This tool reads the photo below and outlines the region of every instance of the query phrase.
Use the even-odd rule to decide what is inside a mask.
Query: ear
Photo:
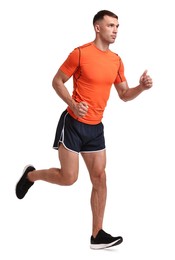
[[[96,32],[100,32],[100,27],[97,23],[95,26],[95,30]]]

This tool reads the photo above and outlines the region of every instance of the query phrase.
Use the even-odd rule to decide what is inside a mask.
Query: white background
[[[4,260],[15,259],[21,260],[36,259],[93,259],[132,259],[136,260],[161,259],[175,260],[174,243],[175,225],[174,200],[175,196],[174,185],[174,154],[175,150],[174,103],[174,27],[175,23],[173,1],[111,0],[92,1],[66,0],[62,1],[50,0],[0,0],[0,26],[1,30],[0,51],[0,86],[1,90],[0,101],[1,124],[0,145],[1,156],[0,179],[0,233],[1,241],[0,258]],[[89,249],[89,243],[91,232],[91,219],[90,198],[91,186],[88,173],[81,158],[79,178],[76,184],[70,187],[62,187],[42,182],[37,182],[23,200],[18,200],[15,196],[15,186],[25,165],[31,163],[38,169],[59,166],[56,152],[52,148],[57,122],[62,111],[66,106],[57,96],[51,85],[52,79],[61,64],[67,56],[75,47],[93,40],[95,35],[92,24],[93,15],[101,9],[108,9],[118,14],[120,26],[116,42],[110,48],[121,56],[125,65],[125,73],[130,87],[136,86],[143,71],[147,69],[154,82],[153,88],[143,93],[133,101],[125,103],[120,100],[113,88],[104,116],[105,132],[107,148],[107,162],[108,196],[104,225],[104,229],[113,235],[122,235],[124,239],[123,244],[110,250],[94,251]],[[66,85],[71,92],[72,86],[71,81]]]

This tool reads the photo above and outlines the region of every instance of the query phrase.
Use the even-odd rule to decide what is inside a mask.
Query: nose
[[[118,27],[114,27],[113,33],[114,31],[115,35],[118,31]]]

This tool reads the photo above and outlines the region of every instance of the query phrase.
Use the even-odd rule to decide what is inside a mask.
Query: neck
[[[96,38],[94,41],[94,45],[100,50],[103,51],[107,51],[109,48],[109,43],[102,42],[102,41]]]

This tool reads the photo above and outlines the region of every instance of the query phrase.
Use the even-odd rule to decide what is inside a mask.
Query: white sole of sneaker
[[[95,250],[108,248],[119,244],[120,244],[120,241],[118,240],[111,243],[107,244],[91,244],[90,247],[92,249],[97,249]]]

